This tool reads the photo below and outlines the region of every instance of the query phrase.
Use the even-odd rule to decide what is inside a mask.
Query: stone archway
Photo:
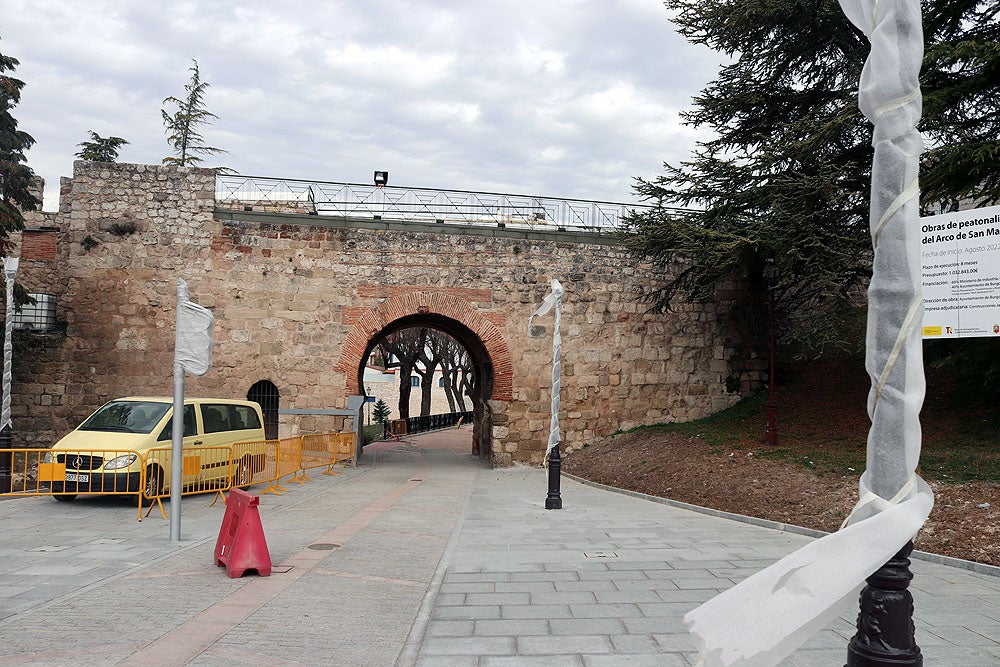
[[[472,397],[476,419],[474,428],[481,455],[497,462],[501,459],[493,443],[493,425],[506,421],[506,406],[512,399],[512,361],[503,333],[485,314],[460,297],[440,292],[414,292],[389,298],[359,314],[345,340],[336,370],[344,374],[346,395],[361,394],[361,381],[368,355],[379,338],[403,329],[424,326],[446,332],[465,347],[475,367],[478,380]]]

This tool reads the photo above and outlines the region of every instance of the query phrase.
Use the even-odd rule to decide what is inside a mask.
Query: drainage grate
[[[584,557],[589,558],[606,559],[617,558],[620,556],[615,552],[605,552],[601,551],[599,552],[584,552]]]
[[[343,545],[332,543],[315,543],[308,545],[308,548],[314,550],[333,550],[341,547]]]

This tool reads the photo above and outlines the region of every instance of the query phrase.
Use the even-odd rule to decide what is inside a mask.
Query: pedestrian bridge
[[[562,311],[562,439],[564,452],[620,430],[645,424],[699,418],[737,401],[735,390],[755,371],[725,329],[726,295],[716,303],[679,303],[671,314],[648,313],[644,297],[665,278],[657,267],[638,260],[623,248],[620,232],[631,205],[526,196],[220,175],[215,170],[77,161],[72,179],[63,179],[59,212],[28,215],[28,227],[19,240],[21,261],[18,282],[55,305],[52,328],[33,332],[30,358],[15,356],[12,410],[16,445],[47,446],[105,401],[124,395],[169,394],[172,389],[176,280],[187,280],[192,300],[211,309],[215,317],[213,367],[205,376],[188,378],[190,395],[242,398],[266,385],[277,396],[281,437],[341,428],[323,421],[364,390],[363,371],[377,339],[409,327],[429,327],[446,332],[467,348],[477,377],[471,392],[474,440],[484,457],[497,464],[541,462],[549,435],[552,316],[538,318],[530,333],[526,322],[557,279],[567,288]]]

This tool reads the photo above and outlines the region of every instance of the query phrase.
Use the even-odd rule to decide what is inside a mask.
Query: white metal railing
[[[216,205],[221,208],[266,211],[368,219],[521,227],[542,230],[564,230],[610,233],[624,230],[630,212],[651,209],[648,205],[565,199],[536,196],[421,188],[326,182],[221,174],[216,178]]]

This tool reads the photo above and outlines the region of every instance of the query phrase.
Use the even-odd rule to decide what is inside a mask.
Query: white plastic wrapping
[[[846,16],[870,38],[872,46],[859,86],[859,108],[875,126],[870,219],[874,250],[874,274],[870,284],[866,366],[873,382],[867,406],[872,423],[868,440],[867,469],[860,479],[860,501],[841,531],[813,542],[686,614],[685,619],[700,651],[703,665],[774,666],[853,603],[857,604],[857,594],[867,578],[914,537],[933,507],[933,493],[915,473],[920,451],[919,412],[925,390],[920,329],[922,306],[917,174],[922,141],[916,127],[922,107],[918,79],[923,50],[919,0],[839,0]]]
[[[14,296],[14,284],[19,264],[19,258],[5,257],[3,262],[6,288],[6,308],[3,357],[2,400],[2,408],[0,408],[0,430],[12,426],[10,400],[12,380],[12,340],[13,318],[15,313]]]
[[[554,307],[552,383],[551,404],[550,432],[544,460],[548,462],[552,450],[560,441],[559,414],[560,403],[561,351],[561,335],[560,331],[561,313],[561,298],[564,293],[564,289],[557,279],[551,279],[551,290],[539,308],[529,318],[528,323],[529,333],[534,318],[545,314]]]
[[[212,332],[215,318],[209,310],[189,300],[187,283],[183,280],[178,278],[178,306],[175,351],[175,365],[179,365],[183,371],[196,375],[204,375],[211,367]]]

